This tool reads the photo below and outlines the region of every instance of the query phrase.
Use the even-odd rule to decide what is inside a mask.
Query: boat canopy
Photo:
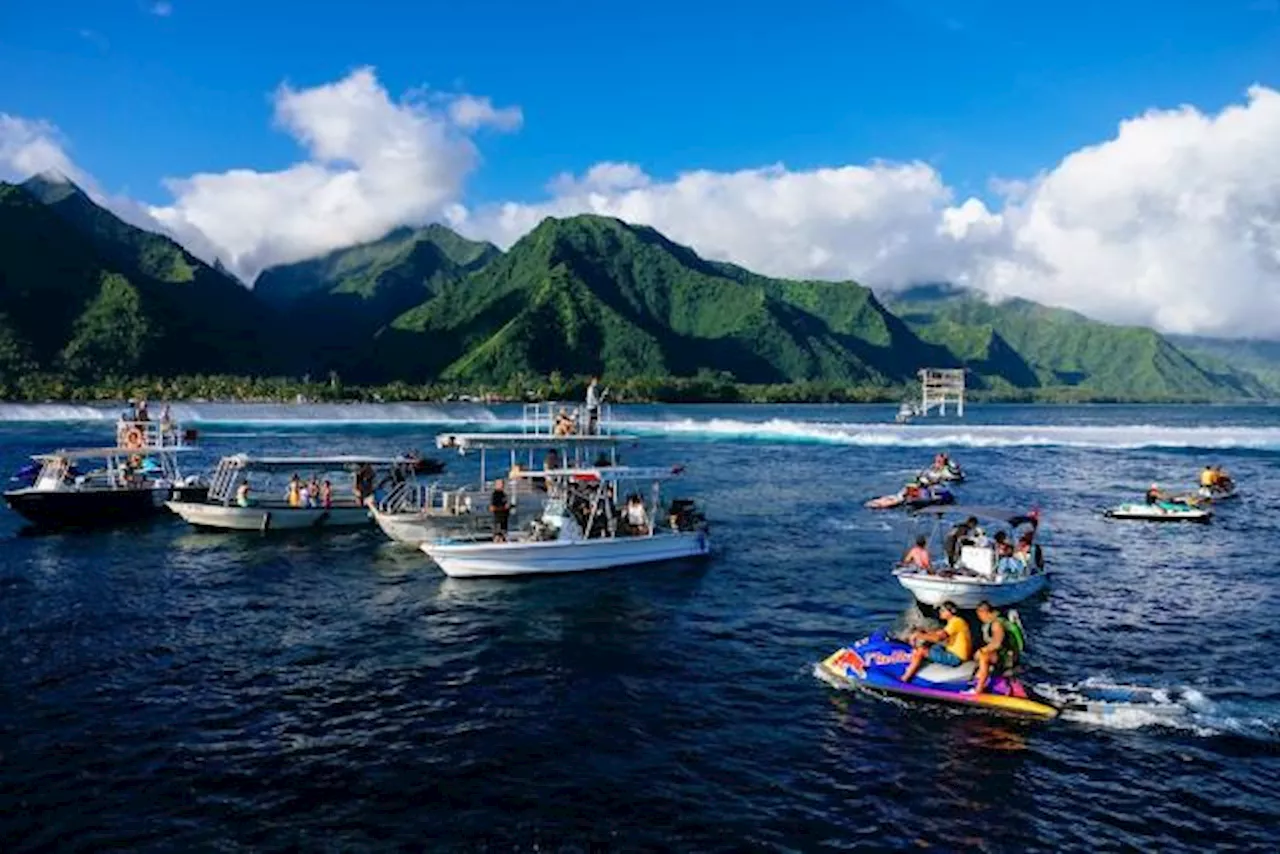
[[[604,466],[596,467],[517,470],[507,476],[512,479],[571,478],[583,480],[595,480],[609,482],[642,480],[647,481],[669,480],[679,476],[685,471],[683,466],[658,467]]]
[[[194,447],[180,446],[170,446],[168,447],[143,447],[139,448],[113,447],[59,450],[54,452],[32,455],[31,459],[43,463],[53,462],[59,460],[106,459],[114,457],[149,456],[195,451]]]
[[[271,457],[257,457],[242,453],[225,457],[220,461],[220,466],[234,466],[240,468],[267,469],[299,467],[332,466],[336,467],[357,466],[365,464],[377,466],[411,465],[418,462],[418,458],[405,456],[383,457],[352,455],[321,456]]]
[[[595,446],[608,447],[635,440],[634,436],[618,435],[599,435],[581,434],[559,435],[524,433],[490,433],[457,433],[439,434],[436,439],[438,449],[457,448],[461,454],[474,450],[514,450],[553,447],[580,447]]]
[[[1000,521],[1010,525],[1014,525],[1039,520],[1039,511],[1035,509],[1028,511],[1018,511],[1002,508],[956,505],[934,505],[913,510],[911,516],[930,516],[934,517],[951,516],[967,517],[972,516],[980,519]]]

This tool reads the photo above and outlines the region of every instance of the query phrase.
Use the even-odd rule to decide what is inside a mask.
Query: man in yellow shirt
[[[1206,488],[1211,488],[1215,486],[1217,481],[1217,474],[1212,466],[1206,465],[1203,470],[1200,477],[1200,486]]]
[[[909,640],[913,647],[912,659],[902,679],[905,683],[911,681],[926,660],[949,666],[957,666],[971,657],[973,648],[971,631],[966,621],[960,617],[954,604],[948,601],[939,606],[938,612],[945,625],[936,631],[916,630],[911,633]]]

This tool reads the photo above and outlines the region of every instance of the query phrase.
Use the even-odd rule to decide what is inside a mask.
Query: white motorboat
[[[579,432],[568,405],[554,402],[525,405],[520,432],[448,433],[437,436],[437,448],[457,451],[460,455],[477,454],[479,459],[479,482],[466,485],[426,484],[407,480],[378,502],[371,512],[375,522],[390,539],[415,547],[441,539],[490,538],[489,502],[492,489],[490,453],[500,453],[509,457],[507,465],[510,472],[533,471],[538,464],[556,467],[581,467],[603,462],[617,465],[617,445],[635,438],[613,433],[609,407],[603,407],[592,433]],[[546,498],[545,478],[535,475],[528,478],[511,478],[506,485],[513,523],[538,518]],[[545,452],[546,456],[540,462],[535,455]]]
[[[547,480],[549,495],[543,513],[527,530],[510,535],[505,541],[477,542],[425,542],[420,547],[450,577],[512,576],[590,571],[707,556],[710,551],[709,533],[705,520],[689,500],[678,500],[664,506],[660,494],[660,483],[680,474],[683,469],[612,467],[572,468],[518,473],[517,479],[535,477]],[[629,497],[625,511],[617,512],[618,486],[635,480],[653,483],[648,505],[637,494]]]
[[[998,557],[1000,532],[1012,548],[1019,525],[1029,525],[1033,535],[1038,526],[1038,512],[1024,514],[991,509],[959,507],[921,509],[917,515],[932,520],[932,530],[926,537],[926,549],[930,549],[930,564],[927,569],[916,565],[898,565],[892,572],[901,584],[921,603],[936,606],[948,600],[963,609],[974,608],[984,600],[997,607],[1018,603],[1043,590],[1050,579],[1040,545],[1033,540],[1029,554],[1020,557],[1012,555]],[[994,536],[979,527],[960,534],[955,527],[946,537],[940,549],[935,548],[945,520],[968,517],[1000,527]]]
[[[1154,503],[1136,502],[1128,502],[1109,509],[1105,514],[1108,518],[1122,520],[1160,522],[1178,522],[1207,523],[1212,520],[1212,510],[1180,502],[1159,501]]]
[[[308,529],[363,526],[371,523],[368,504],[374,502],[377,490],[386,483],[404,479],[420,461],[412,457],[385,458],[356,456],[298,457],[253,457],[242,453],[222,458],[212,478],[205,500],[175,500],[167,502],[168,508],[194,526],[211,529],[267,532],[273,530]],[[294,473],[286,486],[280,486],[282,473]],[[312,483],[320,487],[314,495],[307,485]]]

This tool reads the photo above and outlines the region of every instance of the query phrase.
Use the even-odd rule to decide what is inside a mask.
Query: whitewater
[[[646,438],[668,437],[684,441],[717,441],[917,448],[983,448],[1056,447],[1090,449],[1186,449],[1280,451],[1280,426],[1256,423],[1256,416],[1233,423],[1163,423],[1154,419],[1133,423],[1108,423],[1128,413],[1148,418],[1177,408],[1163,407],[1102,410],[1098,407],[1020,407],[1008,410],[992,408],[1006,423],[982,423],[981,419],[936,418],[906,425],[866,417],[890,412],[883,407],[730,406],[618,406],[613,416],[613,431]],[[519,405],[435,404],[292,404],[178,403],[171,406],[173,418],[191,426],[217,429],[237,426],[271,426],[300,430],[349,426],[413,426],[499,431],[521,429],[525,421]],[[119,407],[51,403],[29,404],[0,403],[0,423],[94,423],[117,419]],[[1082,423],[1062,423],[1060,413],[1085,410],[1093,417]],[[1230,415],[1232,410],[1219,410],[1216,415]]]

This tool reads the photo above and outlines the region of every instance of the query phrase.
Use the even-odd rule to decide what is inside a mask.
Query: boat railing
[[[594,425],[584,402],[545,401],[524,404],[521,421],[523,434],[530,435],[561,436],[566,435],[612,435],[614,428],[611,405],[604,403],[600,405]]]
[[[118,447],[142,450],[149,449],[186,447],[189,442],[194,439],[195,431],[183,429],[178,423],[171,420],[142,421],[122,419],[116,423],[116,443]]]

